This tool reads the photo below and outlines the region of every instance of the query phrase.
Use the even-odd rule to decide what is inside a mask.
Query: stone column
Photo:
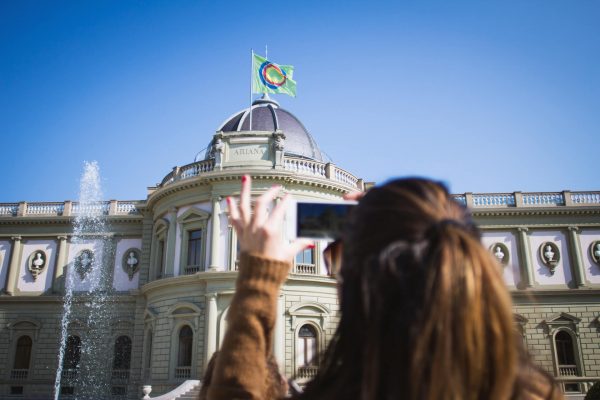
[[[167,234],[166,253],[165,266],[165,270],[164,277],[173,277],[174,275],[175,252],[177,229],[177,208],[173,208],[169,210],[169,226]]]
[[[284,307],[285,300],[283,294],[280,294],[278,298],[277,305],[277,310],[276,321],[274,331],[274,344],[273,353],[276,360],[282,370],[285,365],[285,324]]]
[[[520,257],[522,269],[522,275],[524,282],[524,286],[527,288],[532,288],[535,283],[533,267],[531,260],[530,246],[527,233],[529,228],[523,227],[517,228],[518,232],[518,241]]]
[[[53,281],[53,292],[56,294],[60,294],[64,293],[66,275],[65,277],[64,273],[64,269],[66,265],[67,255],[67,235],[62,235],[57,237],[59,242],[57,254],[55,264],[54,276]]]
[[[212,355],[217,349],[217,316],[218,312],[217,305],[217,293],[210,293],[206,295],[207,303],[205,321],[206,321],[205,326],[206,349],[205,356],[205,366],[210,359]]]
[[[219,242],[220,240],[220,203],[221,197],[214,195],[212,198],[212,212],[211,235],[211,247],[210,262],[209,269],[212,271],[216,271],[218,268]]]
[[[575,226],[569,226],[568,229],[569,243],[571,258],[572,265],[572,269],[574,276],[574,280],[577,287],[585,287],[585,273],[582,258],[580,242],[579,237],[579,228]]]
[[[8,274],[5,287],[5,292],[9,295],[14,296],[16,289],[18,276],[21,262],[22,250],[21,236],[15,236],[11,238],[13,242],[11,248],[11,256]]]

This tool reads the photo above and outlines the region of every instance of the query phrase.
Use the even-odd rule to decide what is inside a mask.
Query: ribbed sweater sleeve
[[[255,399],[265,400],[267,373],[266,359],[271,350],[272,336],[276,318],[277,300],[280,287],[286,279],[291,266],[290,263],[277,261],[246,253],[241,253],[236,289],[228,313],[228,327],[216,363],[212,381],[208,391],[208,400]]]

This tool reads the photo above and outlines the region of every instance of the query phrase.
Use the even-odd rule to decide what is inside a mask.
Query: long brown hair
[[[480,243],[479,234],[467,210],[453,199],[443,185],[424,179],[412,178],[395,180],[369,191],[356,207],[343,240],[344,252],[341,273],[341,318],[336,333],[324,355],[321,367],[315,379],[307,387],[302,398],[334,398],[439,400],[444,399],[499,399],[520,398],[518,386],[518,363],[523,351],[516,344],[510,296],[502,280],[498,264]]]

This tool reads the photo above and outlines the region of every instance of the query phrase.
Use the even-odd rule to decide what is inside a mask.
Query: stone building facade
[[[156,187],[149,188],[145,201],[113,201],[97,203],[109,227],[102,237],[73,242],[73,218],[84,211],[79,202],[0,204],[0,346],[0,398],[49,398],[54,386],[66,272],[70,269],[80,271],[87,257],[103,250],[111,272],[113,313],[105,327],[91,327],[78,317],[78,307],[90,299],[76,294],[72,321],[68,327],[70,352],[63,373],[63,398],[78,394],[76,375],[89,355],[77,353],[78,340],[84,339],[91,329],[102,329],[110,352],[106,362],[113,398],[140,399],[142,385],[152,385],[153,395],[167,392],[188,379],[199,379],[209,356],[219,347],[226,328],[227,309],[235,287],[238,249],[235,234],[225,215],[225,197],[239,194],[241,175],[251,174],[256,196],[277,183],[297,199],[327,201],[340,199],[345,193],[365,190],[363,181],[329,161],[299,120],[269,98],[254,101],[252,131],[248,108],[228,118],[211,139],[205,154],[200,154],[193,163],[174,168]],[[537,361],[560,379],[564,391],[582,394],[600,375],[600,192],[566,192],[552,193],[456,194],[455,199],[470,208],[483,232],[483,242],[498,259],[506,282],[513,295],[516,326]],[[322,241],[297,257],[293,270],[280,295],[273,352],[287,375],[308,380],[316,371],[319,353],[332,335],[338,321],[339,308],[334,280],[326,274],[320,254],[327,242]],[[83,293],[87,285],[84,273],[76,274],[72,285],[77,293]],[[293,236],[291,211],[284,222],[287,237]]]

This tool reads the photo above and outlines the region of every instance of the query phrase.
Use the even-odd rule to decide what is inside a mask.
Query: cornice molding
[[[293,173],[280,170],[254,170],[248,169],[235,172],[223,171],[212,172],[199,176],[179,181],[158,189],[150,195],[147,200],[146,206],[148,210],[152,210],[161,199],[168,197],[175,193],[186,190],[202,186],[207,186],[217,182],[240,181],[242,176],[248,174],[254,179],[283,181],[284,184],[291,185],[296,184],[334,191],[344,194],[356,190],[340,182],[327,179],[312,178],[305,176],[298,176]],[[211,193],[207,193],[207,200],[210,200]]]

